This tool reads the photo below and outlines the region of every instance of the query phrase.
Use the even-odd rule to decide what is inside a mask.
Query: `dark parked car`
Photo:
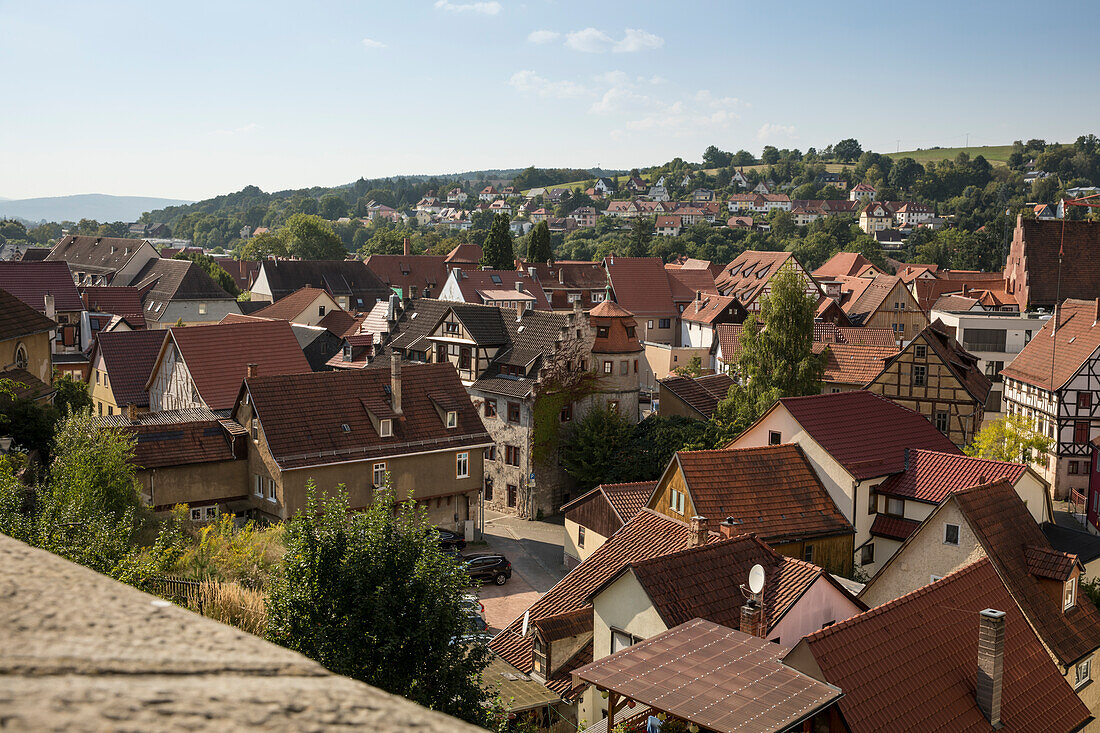
[[[476,553],[464,556],[467,566],[467,572],[472,580],[490,580],[498,585],[504,585],[511,576],[512,572],[511,564],[502,554],[488,553]]]
[[[461,550],[466,548],[466,541],[463,536],[452,531],[436,527],[435,529],[439,536],[439,544],[441,548],[447,549],[452,547]]]

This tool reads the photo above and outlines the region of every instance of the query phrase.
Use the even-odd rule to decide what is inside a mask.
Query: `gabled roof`
[[[873,264],[860,253],[848,252],[838,252],[812,273],[815,278],[831,278],[841,276],[855,276],[866,267]]]
[[[57,327],[57,323],[50,319],[5,290],[0,289],[0,342],[52,330]]]
[[[852,319],[854,323],[863,323],[876,313],[895,289],[904,285],[898,277],[884,274],[877,276],[864,286],[859,294],[842,304],[845,311]]]
[[[703,375],[696,378],[674,375],[659,380],[660,384],[705,419],[709,419],[714,412],[719,402],[727,397],[730,388],[734,383],[733,379],[726,374]]]
[[[65,261],[72,267],[95,272],[100,274],[111,273],[123,268],[136,253],[143,243],[148,245],[147,240],[93,236],[71,235],[62,238],[46,258],[47,261]]]
[[[480,245],[470,243],[458,244],[445,258],[445,262],[452,265],[459,264],[478,264],[483,257],[483,251]]]
[[[921,414],[865,390],[780,399],[773,410],[781,406],[788,411],[806,433],[848,471],[858,480],[900,472],[904,469],[904,452],[906,448],[921,448],[959,454],[959,449]]]
[[[357,331],[359,325],[366,316],[356,316],[342,309],[329,311],[317,324],[320,326],[327,329],[338,336],[343,336],[352,331]]]
[[[1075,607],[1063,612],[1060,591],[1054,596],[1040,585],[1040,580],[1032,572],[1037,569],[1033,550],[1054,552],[1042,531],[1013,487],[1004,479],[990,484],[984,484],[953,493],[953,498],[1013,598],[1045,644],[1062,664],[1070,665],[1100,647],[1100,614],[1084,592],[1078,592]],[[1066,556],[1076,563],[1076,556]]]
[[[985,459],[931,450],[913,449],[908,452],[907,466],[905,470],[888,478],[875,489],[877,493],[906,498],[928,503],[937,504],[953,492],[1004,478],[1014,485],[1027,470],[1026,465]]]
[[[564,514],[571,509],[601,494],[615,513],[621,525],[629,521],[644,508],[658,485],[655,481],[613,484],[601,484],[590,491],[562,506],[559,511]]]
[[[977,703],[976,690],[979,621],[978,614],[987,607],[1005,612],[1002,712],[1002,731],[1075,731],[1091,714],[1056,668],[988,559],[983,559],[913,592],[807,636],[784,659],[797,669],[802,651],[808,651],[819,669],[812,674],[845,691],[838,704],[852,733],[879,731],[993,731]]]
[[[386,299],[392,291],[361,261],[355,260],[264,260],[261,265],[261,272],[266,275],[272,298],[276,301],[305,286],[322,288],[335,297],[349,297],[348,309],[368,309],[378,300]]]
[[[979,369],[977,357],[967,352],[957,340],[947,332],[946,327],[938,319],[927,327],[906,347],[906,351],[913,348],[918,339],[923,339],[966,390],[973,400],[984,405],[992,385],[991,380]]]
[[[146,328],[146,320],[143,312],[141,291],[137,287],[123,286],[85,286],[80,288],[81,296],[89,311],[95,311],[119,316],[133,328],[138,329]]]
[[[452,275],[462,295],[465,302],[480,304],[484,301],[515,299],[534,299],[533,307],[540,310],[550,310],[550,304],[538,279],[532,279],[526,271],[506,270],[455,270]],[[482,298],[482,294],[491,291],[497,291],[493,297]],[[517,285],[522,287],[523,291],[517,290]]]
[[[274,460],[284,470],[435,450],[482,446],[492,442],[452,364],[403,364],[401,368],[401,413],[393,411],[390,369],[365,369],[255,377],[246,380],[240,393],[249,395]],[[377,419],[391,418],[393,436],[382,438],[371,420],[372,412]],[[457,412],[457,427],[449,430],[435,403]]]
[[[745,318],[747,314],[745,308],[735,296],[723,296],[715,294],[708,294],[688,302],[681,314],[681,320],[708,325],[713,324],[715,320],[723,316],[731,318]]]
[[[261,375],[304,373],[311,372],[309,365],[289,323],[284,320],[256,320],[245,323],[228,323],[175,328],[169,330],[170,336],[164,342],[146,386],[148,391],[170,343],[174,343],[192,378],[201,398],[211,410],[227,410],[235,406],[237,395],[250,363],[257,364]]]
[[[826,383],[865,386],[872,382],[881,372],[886,362],[899,353],[897,346],[891,347],[857,345],[840,343],[828,344],[814,343],[814,351],[824,353],[825,357],[825,364],[822,381]]]
[[[692,301],[698,292],[717,296],[719,292],[715,284],[714,277],[709,268],[690,266],[670,267],[666,264],[666,269],[674,301],[678,303]]]
[[[146,319],[158,320],[165,310],[154,311],[150,307],[155,303],[165,303],[178,300],[186,301],[205,300],[229,300],[235,302],[235,298],[224,291],[201,266],[188,260],[154,259],[148,261],[129,284],[134,286],[144,293]]]
[[[1055,318],[1050,318],[1039,331],[1002,372],[1004,376],[1050,391],[1062,388],[1100,346],[1100,324],[1097,317],[1100,307],[1097,300],[1065,300],[1060,308],[1057,319],[1059,328],[1054,332]]]
[[[737,523],[737,532],[753,532],[764,541],[772,544],[803,539],[854,533],[853,528],[838,509],[799,446],[791,444],[744,448],[677,452],[667,471],[680,469],[696,513],[718,523],[731,516]]]
[[[56,392],[55,388],[24,369],[15,368],[0,371],[0,380],[10,380],[12,384],[10,385],[12,393],[10,397],[5,394],[0,394],[0,404],[6,405],[12,398],[16,400],[24,399],[43,400]]]
[[[632,313],[639,316],[669,317],[675,315],[677,311],[674,301],[669,277],[659,257],[622,257],[614,256],[605,258],[604,263],[610,281],[614,290],[615,300]]]
[[[735,296],[746,305],[755,299],[778,270],[790,260],[794,259],[794,255],[789,252],[759,251],[748,250],[744,252],[727,265],[715,279],[715,283],[721,293]]]
[[[256,311],[251,315],[258,317],[291,321],[300,317],[305,310],[319,297],[328,295],[326,291],[318,288],[304,287]],[[331,300],[331,296],[327,297]]]
[[[231,275],[238,288],[242,291],[250,290],[251,287],[259,273],[260,267],[260,261],[236,260],[230,257],[218,257],[214,259],[220,267]]]
[[[607,275],[602,263],[596,262],[574,261],[556,261],[551,264],[522,261],[517,261],[517,269],[527,271],[534,266],[540,283],[545,291],[561,289],[601,289],[607,285]]]
[[[45,295],[53,295],[57,312],[79,312],[85,309],[73,280],[72,275],[66,263],[53,261],[26,262],[20,261],[0,261],[0,287],[18,298],[31,307],[40,312],[45,313]]]
[[[1088,221],[1021,219],[1017,223],[1012,252],[1025,258],[1029,301],[1031,305],[1050,307],[1060,298],[1086,299],[1100,297],[1100,223]],[[1059,250],[1064,250],[1063,265],[1059,276]],[[1018,248],[1015,241],[1022,236],[1022,249]]]
[[[972,290],[986,290],[1003,293],[1005,288],[1005,282],[1000,273],[987,273],[975,272],[960,273],[949,271],[938,271],[936,279],[929,279],[919,278],[912,280],[920,307],[927,312],[931,309],[942,295],[950,293],[960,293],[967,289]]]
[[[93,364],[97,353],[103,356],[112,394],[118,407],[123,408],[129,403],[143,409],[149,407],[149,396],[146,386],[168,332],[164,330],[106,331],[98,334],[90,359]]]
[[[426,289],[433,295],[438,295],[447,279],[448,271],[444,256],[428,255],[403,255],[371,254],[364,261],[366,266],[384,283],[391,288],[400,289],[403,297],[411,297],[411,288],[417,288],[417,295],[423,295]]]
[[[233,432],[244,432],[244,428],[238,424],[219,418],[210,410],[190,409],[140,414],[132,422],[124,414],[95,418],[99,424],[117,428],[132,435],[136,440],[132,462],[139,469],[148,469],[234,460]]]

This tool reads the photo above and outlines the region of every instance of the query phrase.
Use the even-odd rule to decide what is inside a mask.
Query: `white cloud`
[[[584,85],[565,80],[553,81],[538,75],[534,70],[522,70],[513,74],[509,81],[510,85],[522,93],[533,94],[541,97],[564,98],[576,98],[590,95],[591,91]]]
[[[565,46],[574,50],[587,53],[630,53],[659,48],[665,44],[663,38],[643,30],[627,28],[624,32],[624,36],[617,40],[604,31],[591,27],[577,31],[573,31],[566,34]]]
[[[561,35],[559,32],[550,30],[537,30],[530,33],[527,38],[528,42],[539,44],[544,44],[552,42],[558,39]]]
[[[762,142],[770,142],[778,140],[792,140],[797,139],[796,131],[794,125],[781,125],[769,123],[764,123],[757,132],[757,139]]]
[[[386,48],[388,44],[369,38],[362,38],[362,44],[365,48],[372,49],[379,49]]]
[[[494,0],[474,2],[470,3],[453,3],[448,0],[437,0],[434,5],[435,8],[454,13],[464,13],[469,12],[487,15],[496,15],[500,13],[502,9],[502,5]]]

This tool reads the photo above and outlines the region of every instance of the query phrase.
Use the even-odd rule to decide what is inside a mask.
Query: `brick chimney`
[[[527,303],[523,300],[518,300],[516,303],[516,311],[517,315],[516,320],[518,322],[522,321],[524,316]],[[517,290],[519,285],[517,282]]]
[[[688,543],[688,547],[698,547],[706,544],[708,537],[708,519],[702,516],[696,515],[691,518],[690,525]]]
[[[739,533],[739,528],[740,522],[731,516],[726,518],[719,526],[719,532],[723,538],[729,538],[733,537]]]
[[[980,620],[978,646],[978,662],[976,696],[979,708],[993,727],[998,729],[1001,725],[1001,706],[1005,626],[1005,612],[993,609],[986,609],[980,612]]]
[[[406,236],[403,240],[403,255],[407,257],[411,255],[411,250],[410,239]]]
[[[258,376],[258,364],[254,363],[248,363],[247,366],[247,370],[246,374],[248,379],[254,378]]]
[[[128,403],[125,408],[126,412],[126,416],[128,420],[132,422],[137,420],[137,406],[133,403]]]
[[[391,358],[391,406],[394,412],[398,414],[402,413],[401,371],[401,358],[399,354],[394,351]]]
[[[746,634],[762,638],[766,637],[766,628],[764,622],[763,604],[753,598],[745,600],[741,607],[740,618],[740,631]]]

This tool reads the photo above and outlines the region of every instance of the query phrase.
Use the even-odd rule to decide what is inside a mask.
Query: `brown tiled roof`
[[[72,275],[66,263],[53,261],[28,262],[16,261],[0,261],[0,287],[18,298],[31,307],[40,312],[45,312],[45,295],[52,295],[55,300],[56,312],[79,312],[85,309],[73,280]]]
[[[989,561],[983,559],[909,594],[807,636],[798,647],[809,649],[823,679],[845,691],[838,704],[852,733],[888,731],[989,731],[993,730],[976,702],[977,654],[980,610],[991,608],[1005,612],[1002,714],[1003,731],[1074,731],[1090,718],[1090,713],[1058,671]],[[797,666],[798,648],[786,657],[787,663]]]
[[[853,528],[836,506],[799,446],[791,444],[777,446],[678,452],[668,471],[679,465],[696,513],[718,523],[729,517],[736,520],[738,532],[753,532],[763,540],[772,543],[853,533]]]
[[[28,262],[43,261],[47,258],[50,252],[50,248],[46,247],[29,247],[24,250],[20,258],[20,261]]]
[[[260,261],[235,260],[229,257],[219,257],[214,259],[220,267],[231,275],[238,288],[242,291],[249,291],[260,271]]]
[[[144,469],[235,460],[231,437],[217,418],[199,422],[183,422],[173,425],[156,424],[150,425],[133,424],[121,428],[133,434],[136,439],[133,462],[137,466]]]
[[[343,336],[353,331],[357,331],[359,323],[361,323],[365,316],[356,316],[342,309],[328,312],[317,324],[320,326],[327,329],[338,336]]]
[[[1022,229],[1024,248],[1022,254],[1027,259],[1027,284],[1029,288],[1029,303],[1049,307],[1060,298],[1086,299],[1100,297],[1100,223],[1087,221],[1021,219],[1016,226]],[[1063,268],[1059,279],[1059,251],[1064,242]]]
[[[236,403],[237,395],[250,363],[257,364],[260,376],[311,372],[310,367],[289,323],[285,321],[256,320],[249,323],[231,323],[175,328],[170,329],[170,340],[174,342],[193,380],[201,398],[211,410],[224,410],[232,408]],[[161,350],[162,356],[167,346],[167,340]],[[154,366],[150,380],[158,367]]]
[[[308,287],[303,287],[290,294],[250,314],[255,317],[292,321],[297,318],[319,297],[327,293],[323,289]]]
[[[970,311],[973,307],[979,303],[979,299],[955,294],[942,295],[932,306],[932,310],[949,312],[954,311]]]
[[[146,386],[168,332],[163,330],[141,330],[137,331],[116,331],[99,333],[92,351],[91,360],[94,365],[97,351],[103,357],[112,393],[118,406],[123,409],[129,403],[141,408],[149,407],[149,396]]]
[[[681,314],[681,320],[711,325],[715,320],[724,315],[733,318],[742,318],[746,317],[746,310],[735,296],[722,296],[714,294],[706,294],[700,299],[689,301]]]
[[[744,304],[749,304],[759,295],[763,288],[775,273],[794,256],[788,252],[758,251],[749,250],[744,252],[727,265],[716,279],[716,285],[722,294],[735,296]]]
[[[879,374],[887,361],[899,353],[898,347],[867,346],[844,344],[821,344],[825,357],[825,365],[822,382],[852,385],[865,386],[873,381]]]
[[[866,267],[873,264],[860,253],[846,252],[839,252],[813,272],[813,277],[827,279],[840,276],[855,276]]]
[[[678,313],[673,298],[669,275],[659,257],[641,257],[637,258],[616,256],[605,258],[604,263],[618,303],[637,316],[671,317]]]
[[[147,326],[142,305],[142,295],[138,288],[126,286],[86,286],[80,288],[81,295],[89,310],[116,315],[124,319],[132,328],[141,329]]]
[[[61,260],[82,270],[89,270],[101,274],[115,272],[125,266],[133,256],[144,240],[93,236],[71,235],[62,238],[52,249],[46,260],[51,261]]]
[[[42,314],[5,290],[0,289],[0,341],[13,339],[51,330],[57,327],[57,323]]]
[[[479,263],[483,255],[482,246],[470,243],[465,243],[457,246],[449,252],[445,259],[446,263],[451,264],[475,264]]]
[[[557,289],[585,289],[590,290],[603,288],[607,283],[607,275],[601,262],[572,261],[556,261],[552,264],[517,261],[517,268],[526,271],[531,267],[535,267],[540,282],[546,291]]]
[[[695,299],[697,292],[718,296],[719,292],[715,283],[714,277],[710,270],[704,267],[684,267],[671,268],[666,265],[666,269],[674,301],[678,303],[691,301]]]
[[[52,394],[57,390],[26,370],[17,368],[11,368],[0,373],[0,380],[11,380],[14,399],[40,399]],[[0,393],[0,403],[6,402],[9,398],[4,394]]]
[[[682,549],[688,545],[689,529],[685,524],[644,508],[585,560],[534,602],[528,610],[530,622],[589,606],[587,599],[593,590],[628,564]],[[490,646],[497,654],[524,672],[532,671],[531,653],[533,644],[531,636],[521,636],[523,618],[522,614],[490,641]],[[567,681],[561,689],[567,692],[569,685]]]
[[[603,689],[613,690],[627,698],[714,731],[746,733],[769,733],[793,729],[796,724],[828,706],[843,694],[840,689],[818,681],[783,664],[779,659],[788,649],[731,628],[696,618],[576,670],[576,678]],[[625,708],[620,717],[630,714]]]
[[[937,504],[953,492],[1003,478],[1014,484],[1027,470],[1026,465],[971,457],[960,454],[918,449],[912,449],[908,455],[908,468],[902,472],[889,477],[876,488],[877,493]]]
[[[588,312],[590,316],[609,318],[631,318],[635,315],[614,301],[610,300],[605,300],[594,307]]]
[[[734,383],[733,379],[726,374],[715,374],[695,378],[673,375],[658,381],[661,385],[702,416],[708,420],[713,413],[719,402],[727,397],[730,388]]]
[[[1062,612],[1061,595],[1053,596],[1046,591],[1031,571],[1027,556],[1029,548],[1053,549],[1018,494],[1007,481],[1002,480],[954,493],[954,498],[992,563],[1014,599],[1051,652],[1064,664],[1071,664],[1100,647],[1100,614],[1086,594],[1078,592],[1075,607]]]
[[[1097,301],[1065,300],[1059,310],[1057,331],[1054,337],[1054,317],[1050,318],[1039,331],[1002,372],[1003,375],[1050,391],[1060,388],[1066,384],[1100,345],[1100,325],[1097,321]]]
[[[964,286],[974,290],[981,290],[1004,291],[1005,284],[1002,275],[998,273],[967,273],[965,278],[958,275],[954,278],[947,277],[950,271],[942,271],[937,273],[937,279],[933,280],[923,279],[916,279],[912,281],[916,290],[917,299],[921,308],[927,312],[931,310],[939,298],[945,294],[962,292]]]
[[[596,488],[602,490],[612,507],[624,523],[628,522],[639,512],[643,509],[656,488],[657,481],[637,482],[614,484],[604,484]]]
[[[740,336],[743,328],[743,324],[716,324],[716,331],[719,344],[722,354],[722,362],[729,364],[733,364],[737,362],[741,351],[740,342]]]
[[[1049,547],[1030,546],[1025,548],[1025,561],[1030,573],[1038,577],[1063,582],[1069,579],[1078,562],[1076,555],[1061,552]]]
[[[992,385],[990,380],[979,367],[977,357],[966,351],[958,341],[948,332],[946,327],[938,319],[923,330],[918,337],[922,337],[977,403],[984,405]],[[906,349],[913,349],[913,342]]]
[[[858,480],[900,472],[904,467],[904,449],[920,448],[958,454],[960,450],[921,414],[865,390],[801,397],[783,398],[779,402],[811,437]]]
[[[541,618],[532,623],[537,630],[545,641],[553,641],[574,636],[578,636],[586,632],[591,633],[593,626],[592,606],[586,606],[581,608],[555,615]]]
[[[492,442],[452,364],[405,364],[401,368],[402,414],[396,415],[391,406],[389,369],[369,369],[281,375],[247,379],[243,388],[249,395],[258,416],[272,456],[281,468],[288,469],[446,449],[480,446]],[[446,401],[447,408],[457,411],[457,428],[449,429],[433,402]],[[392,437],[380,437],[372,422],[370,412],[379,418],[393,418]]]
[[[879,275],[870,281],[858,296],[846,302],[843,306],[846,313],[852,318],[854,323],[863,323],[876,313],[894,290],[898,287],[904,287],[899,277],[890,275]],[[859,279],[868,280],[868,278],[856,278]]]
[[[492,297],[485,300],[506,300],[504,293],[509,293],[513,299],[523,296],[529,296],[534,298],[533,308],[540,310],[550,310],[550,305],[539,281],[530,277],[527,273],[509,270],[464,270],[456,273],[457,284],[465,302],[482,304],[482,293],[489,295],[490,291],[504,291],[499,293],[493,292]],[[522,292],[516,289],[517,283],[523,287]]]
[[[236,300],[219,286],[201,266],[189,260],[151,259],[138,273],[130,284],[144,292],[147,310],[149,301],[192,300]]]
[[[636,321],[631,313],[612,301],[606,300],[589,310],[589,323],[595,333],[591,349],[594,354],[641,354],[644,350],[638,335]],[[606,335],[600,335],[606,327]]]
[[[364,261],[365,265],[384,283],[391,288],[399,288],[404,299],[412,297],[410,288],[416,288],[418,297],[437,297],[449,274],[445,256],[427,255],[403,255],[371,254]],[[431,296],[425,296],[425,291],[429,292]]]
[[[876,514],[869,531],[871,535],[901,541],[905,540],[920,526],[920,522],[915,520],[881,514]]]
[[[369,310],[377,300],[386,299],[393,292],[360,260],[264,260],[262,264],[262,273],[266,275],[272,298],[276,301],[305,286],[320,287],[335,297],[349,297],[348,310]]]

